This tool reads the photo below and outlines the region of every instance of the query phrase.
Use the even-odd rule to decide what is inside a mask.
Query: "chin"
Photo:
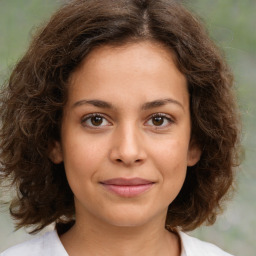
[[[142,226],[154,219],[151,215],[149,216],[148,212],[141,211],[131,211],[127,210],[127,211],[120,210],[114,214],[106,215],[108,217],[104,219],[109,223],[109,224],[118,227],[137,227]]]

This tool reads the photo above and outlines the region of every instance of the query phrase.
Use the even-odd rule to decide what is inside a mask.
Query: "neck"
[[[180,255],[180,246],[178,237],[173,233],[168,232],[164,227],[165,218],[161,218],[158,223],[148,223],[140,226],[132,227],[119,227],[107,224],[108,223],[100,223],[94,220],[88,220],[85,222],[77,218],[75,225],[67,232],[61,236],[61,240],[69,255],[71,256],[82,255],[92,255],[103,256],[110,255],[115,256],[119,255],[126,256],[130,255],[153,256],[159,255],[166,256],[176,256]],[[84,251],[84,254],[80,253]]]

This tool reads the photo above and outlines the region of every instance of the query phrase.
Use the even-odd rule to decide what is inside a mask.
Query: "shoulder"
[[[218,247],[213,244],[199,240],[199,239],[192,237],[182,232],[179,232],[179,233],[181,240],[183,253],[182,256],[203,256],[207,255],[208,256],[232,256],[232,255],[224,251]]]
[[[50,231],[52,232],[48,232],[42,236],[33,239],[17,245],[10,248],[0,254],[0,256],[35,256],[33,255],[42,256],[46,255],[63,256],[68,256],[68,255],[61,243],[57,234],[56,231]]]

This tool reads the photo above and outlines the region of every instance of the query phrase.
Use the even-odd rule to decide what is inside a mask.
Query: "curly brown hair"
[[[51,223],[67,223],[75,220],[73,194],[66,179],[64,165],[52,163],[49,158],[49,150],[54,142],[60,140],[60,130],[62,118],[62,111],[67,99],[67,90],[70,76],[92,50],[103,45],[120,45],[130,42],[149,40],[160,42],[174,54],[177,67],[186,76],[190,97],[190,106],[192,125],[192,138],[202,151],[201,160],[194,166],[188,168],[185,182],[178,196],[169,206],[165,227],[170,230],[178,227],[183,230],[192,230],[205,222],[213,224],[217,214],[221,209],[222,201],[233,186],[234,178],[234,168],[239,158],[239,120],[233,88],[233,80],[232,75],[220,52],[209,37],[204,27],[196,17],[176,0],[74,0],[65,5],[56,12],[47,25],[38,32],[25,55],[18,63],[13,71],[9,81],[1,92],[0,113],[1,120],[0,141],[0,181],[10,178],[17,189],[17,198],[13,200],[10,206],[11,215],[17,220],[17,227],[34,226],[33,233],[40,230]]]

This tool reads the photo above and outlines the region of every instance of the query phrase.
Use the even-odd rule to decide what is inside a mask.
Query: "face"
[[[61,142],[56,142],[51,154],[52,161],[56,163],[64,162],[67,178],[74,195],[77,220],[85,218],[94,219],[115,226],[138,226],[154,220],[165,219],[168,206],[175,198],[179,192],[183,184],[188,166],[192,166],[199,160],[200,152],[197,148],[190,146],[190,137],[191,127],[190,123],[189,98],[185,76],[175,67],[171,53],[159,44],[147,42],[141,42],[118,47],[104,46],[91,52],[80,67],[71,77],[69,90],[68,101],[64,109],[61,133]]]

